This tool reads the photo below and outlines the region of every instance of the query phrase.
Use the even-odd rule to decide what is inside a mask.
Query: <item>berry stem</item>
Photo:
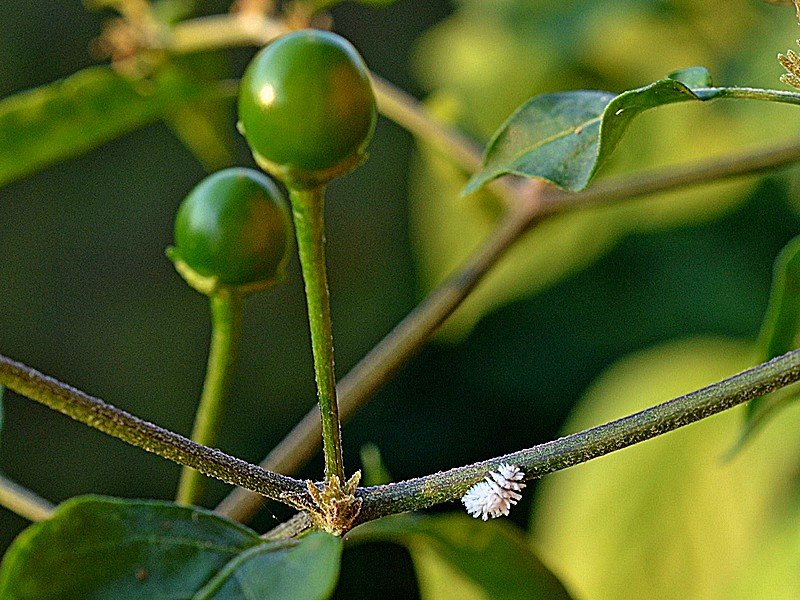
[[[325,186],[309,189],[289,189],[293,212],[298,249],[305,286],[313,356],[321,421],[326,481],[336,475],[341,482],[345,481],[341,442],[340,423],[336,393],[330,302],[325,259],[324,204]]]
[[[49,518],[55,507],[52,503],[40,497],[30,490],[27,489],[0,474],[0,505],[10,510],[16,514],[34,522],[42,521]]]
[[[212,335],[205,379],[191,437],[193,441],[206,446],[212,446],[216,443],[225,401],[235,367],[242,327],[243,299],[239,293],[227,287],[221,287],[210,296],[212,322]],[[176,499],[179,504],[188,505],[197,504],[202,495],[206,479],[201,473],[191,468],[184,466],[181,473]]]

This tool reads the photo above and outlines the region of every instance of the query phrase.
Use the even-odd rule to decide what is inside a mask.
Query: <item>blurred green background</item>
[[[714,378],[744,367],[767,301],[772,262],[783,244],[800,231],[793,170],[559,217],[525,237],[436,340],[344,428],[346,464],[355,469],[362,444],[375,442],[394,478],[408,478],[530,446],[557,436],[569,413],[596,377],[624,356],[665,343],[712,336],[696,357],[725,357]],[[207,301],[184,285],[164,255],[178,203],[205,172],[165,124],[143,129],[0,189],[0,352],[170,429],[189,433],[203,373],[209,333]],[[536,93],[581,87],[621,91],[646,84],[677,68],[706,65],[720,84],[781,87],[776,53],[794,45],[798,32],[792,11],[755,0],[578,0],[568,3],[552,0],[399,0],[383,10],[347,3],[333,9],[335,29],[353,41],[375,72],[429,102],[434,112],[483,141],[522,102]],[[465,176],[414,142],[402,129],[382,118],[366,164],[333,187],[327,206],[329,260],[338,374],[344,374],[489,232],[498,212],[492,197],[458,197]],[[223,450],[252,461],[260,460],[313,404],[315,391],[297,260],[291,263],[288,284],[248,302],[242,354],[219,445]],[[125,497],[172,498],[179,467],[91,430],[13,394],[8,394],[0,460],[1,471],[53,501],[91,492]],[[666,107],[637,120],[602,176],[714,155],[792,135],[800,125],[797,107],[718,102],[710,105]],[[0,97],[49,82],[92,64],[87,48],[109,14],[87,12],[79,1],[5,0],[0,8]],[[412,567],[403,550],[365,546],[345,554],[340,596],[414,598]],[[654,404],[676,374],[670,345],[641,406]],[[0,545],[4,548],[27,523],[0,509]],[[253,49],[228,52],[230,76],[240,74]],[[288,513],[273,504],[254,523],[265,530]],[[511,517],[526,527],[533,495],[529,493]],[[210,485],[206,503],[212,507],[229,489],[218,482]],[[226,2],[197,2],[199,15],[225,11]],[[711,373],[686,377],[687,390],[710,381]],[[237,163],[252,164],[245,146],[236,136]],[[567,525],[561,523],[553,536],[571,548]],[[567,552],[541,550],[555,566]],[[589,595],[615,589],[598,584],[580,590]],[[312,478],[322,471],[319,460],[300,474]],[[706,588],[671,597],[706,597]],[[649,475],[640,472],[626,480],[631,486]],[[575,515],[590,514],[588,505],[575,508]],[[395,569],[393,576],[363,576]],[[558,546],[543,533],[544,546]]]

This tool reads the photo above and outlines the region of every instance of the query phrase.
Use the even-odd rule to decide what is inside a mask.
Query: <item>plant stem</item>
[[[243,299],[240,294],[228,287],[223,287],[210,296],[212,323],[212,335],[205,379],[191,437],[193,441],[208,446],[213,446],[217,439],[225,401],[235,368],[242,328]],[[202,494],[206,478],[194,469],[183,467],[175,502],[185,505],[197,504]]]
[[[741,151],[716,158],[666,168],[652,169],[629,175],[599,180],[586,189],[576,193],[565,192],[556,188],[548,188],[539,201],[539,216],[547,216],[604,204],[616,203],[642,196],[715,181],[757,174],[769,170],[787,166],[800,160],[800,136],[774,144],[745,151]]]
[[[693,93],[703,100],[723,98],[749,99],[794,104],[800,104],[800,93],[781,90],[777,90],[743,87],[712,87],[710,88],[704,88],[692,89]]]
[[[329,291],[327,281],[325,253],[324,208],[325,186],[309,189],[289,189],[293,212],[298,250],[305,286],[315,374],[317,384],[322,441],[325,463],[325,479],[329,481],[333,476],[337,476],[341,483],[345,481],[334,368],[332,326]]]
[[[442,284],[408,315],[340,381],[337,388],[341,401],[341,420],[347,420],[410,359],[417,354],[438,328],[470,292],[490,268],[520,235],[528,222],[524,214],[511,211],[464,267]],[[322,429],[318,411],[312,409],[261,463],[271,465],[270,470],[281,472],[293,472],[303,466],[319,449],[319,440]],[[247,522],[264,503],[262,497],[242,488],[234,490],[217,506],[216,512],[233,519]]]
[[[524,193],[524,205],[516,212],[510,212],[485,242],[461,268],[438,287],[347,374],[338,384],[342,420],[346,421],[407,361],[415,355],[430,338],[441,323],[456,309],[471,290],[514,242],[542,218],[567,211],[626,200],[641,196],[724,179],[754,174],[768,169],[787,165],[800,160],[800,137],[787,142],[692,164],[652,170],[632,175],[601,180],[582,192],[570,193],[549,186],[531,185]],[[316,411],[310,411],[260,463],[264,468],[284,473],[294,472],[311,459],[319,447],[320,424]],[[263,499],[243,488],[232,491],[215,509],[219,513],[244,522],[250,519],[264,503]]]
[[[800,380],[800,350],[795,350],[773,360],[701,389],[626,417],[521,451],[437,474],[387,485],[360,489],[359,494],[364,503],[358,521],[362,522],[405,511],[421,509],[460,498],[468,488],[484,478],[486,473],[504,463],[514,464],[524,470],[526,479],[532,479],[573,466],[655,437],[726,410],[732,407]]]
[[[214,449],[196,443],[180,435],[143,420],[72,387],[60,382],[22,364],[0,355],[0,384],[7,388],[111,436],[182,465],[194,468],[201,472],[231,484],[246,487],[271,499],[285,502],[284,494],[306,494],[306,485],[302,482],[290,477],[272,472]]]
[[[169,50],[176,53],[191,53],[230,47],[251,46],[262,46],[289,30],[286,24],[279,20],[248,12],[233,14],[207,16],[184,21],[172,28],[168,44]]]
[[[55,507],[52,503],[42,498],[33,492],[8,479],[0,474],[0,505],[29,520],[36,522],[47,519],[52,513]]]

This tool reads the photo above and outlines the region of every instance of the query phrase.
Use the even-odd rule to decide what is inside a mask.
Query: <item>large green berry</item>
[[[302,30],[278,38],[257,54],[247,68],[242,81],[239,98],[239,126],[261,167],[293,186],[314,185],[328,180],[356,166],[363,158],[364,150],[372,135],[376,121],[376,103],[368,70],[359,54],[349,42],[337,34],[316,30]]]
[[[175,247],[170,250],[170,256],[183,275],[202,291],[210,293],[216,285],[241,286],[271,282],[282,276],[290,245],[291,232],[287,204],[281,193],[270,179],[258,171],[242,168],[230,168],[211,175],[199,183],[184,199],[176,216],[174,233]],[[201,283],[205,278],[209,281],[209,287]],[[185,266],[192,270],[187,277]]]

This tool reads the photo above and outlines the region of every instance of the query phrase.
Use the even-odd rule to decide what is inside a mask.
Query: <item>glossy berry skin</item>
[[[175,246],[171,251],[172,260],[184,262],[195,274],[205,278],[214,278],[219,285],[240,286],[277,280],[282,275],[288,252],[291,233],[287,204],[281,193],[270,179],[261,173],[251,169],[232,168],[220,171],[204,179],[185,198],[177,213],[174,232]]]
[[[320,183],[349,170],[361,162],[365,148],[373,133],[377,116],[375,98],[367,68],[357,51],[349,42],[337,34],[316,30],[302,30],[278,38],[256,55],[245,71],[239,95],[239,126],[260,165],[290,185],[303,182]]]

